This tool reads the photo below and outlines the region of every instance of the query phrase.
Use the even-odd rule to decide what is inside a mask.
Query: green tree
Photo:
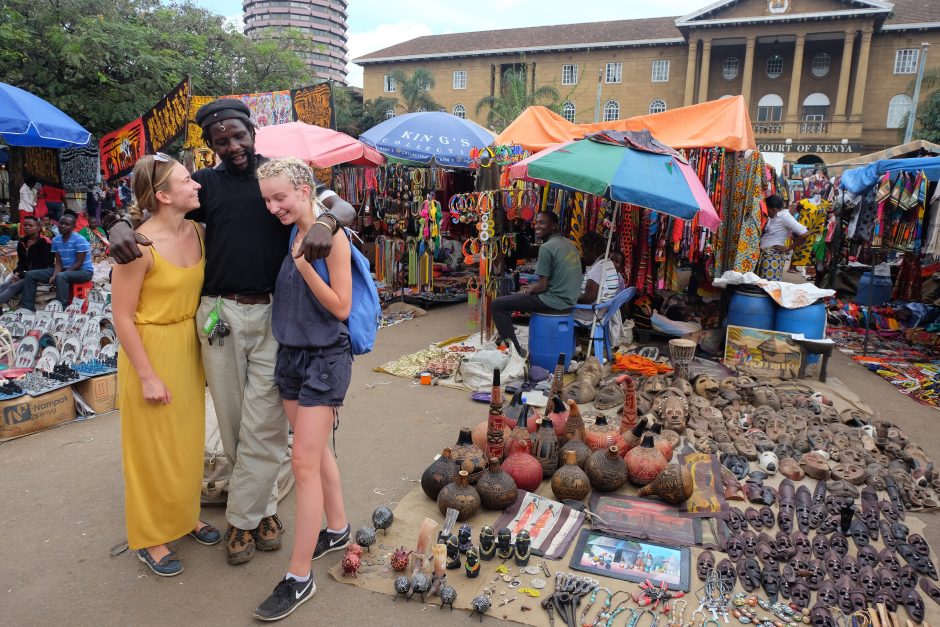
[[[395,98],[382,97],[360,103],[344,88],[340,86],[334,86],[334,104],[337,130],[352,136],[357,137],[367,130],[387,119],[389,111],[395,112],[398,102]]]
[[[435,85],[435,81],[430,71],[425,68],[417,68],[409,77],[401,70],[396,70],[390,75],[395,79],[396,90],[401,96],[401,101],[397,104],[401,112],[408,113],[423,111],[436,111],[442,108],[440,104],[435,101],[429,92]]]
[[[198,7],[188,0],[167,2],[156,0],[6,0],[0,10],[0,78],[54,103],[98,137],[123,125],[147,111],[159,98],[187,75],[191,76],[193,93],[212,95],[284,89],[314,82],[316,76],[290,47],[311,47],[297,33],[288,31],[278,40],[253,41],[226,24],[223,17]]]
[[[484,109],[488,109],[485,125],[500,132],[530,106],[543,105],[556,112],[560,112],[561,100],[559,92],[554,86],[547,85],[541,86],[533,91],[527,85],[525,74],[513,69],[507,69],[503,75],[499,94],[482,98],[476,105],[476,114],[479,115]]]
[[[917,120],[918,126],[915,128],[914,137],[918,139],[923,139],[927,141],[940,144],[940,89],[930,93],[926,100],[922,102],[918,109]]]

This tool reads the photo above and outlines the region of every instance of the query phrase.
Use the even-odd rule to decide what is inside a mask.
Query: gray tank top
[[[298,348],[317,348],[340,347],[349,344],[347,325],[335,317],[318,301],[298,270],[292,257],[289,253],[283,260],[277,277],[273,300],[272,327],[275,339],[282,345]]]

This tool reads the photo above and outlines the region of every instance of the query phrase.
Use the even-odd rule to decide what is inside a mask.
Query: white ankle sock
[[[327,532],[329,533],[336,534],[341,534],[346,532],[349,528],[349,524],[347,522],[347,525],[343,528],[339,530],[335,530],[333,529],[327,528]]]
[[[311,573],[305,576],[301,576],[288,572],[285,578],[294,580],[298,582],[307,582],[311,577]]]

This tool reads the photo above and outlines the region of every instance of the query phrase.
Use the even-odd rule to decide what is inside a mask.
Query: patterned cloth
[[[789,252],[781,252],[770,249],[761,250],[761,255],[758,272],[758,275],[762,278],[773,281],[781,281],[783,273],[789,264]]]
[[[713,276],[720,276],[727,270],[742,272],[754,272],[757,268],[760,258],[760,244],[762,205],[764,197],[765,165],[761,154],[756,150],[736,161],[734,167],[732,201],[727,213],[723,218],[718,231],[714,272]]]
[[[814,249],[818,240],[822,236],[825,226],[827,212],[830,205],[828,201],[823,200],[818,205],[813,203],[808,199],[804,199],[799,204],[799,211],[798,222],[808,229],[809,234],[803,244],[793,252],[792,266],[806,266],[813,265],[815,260]]]

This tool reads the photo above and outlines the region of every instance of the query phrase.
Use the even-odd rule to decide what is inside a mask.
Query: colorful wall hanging
[[[290,92],[293,108],[294,120],[326,128],[335,128],[335,123],[332,88],[331,83],[325,82],[317,85],[298,88]]]
[[[189,108],[190,88],[189,78],[188,77],[175,87],[149,111],[142,116],[148,146],[154,152],[162,150],[180,135],[186,128],[187,116]]]
[[[130,172],[137,160],[146,154],[146,138],[142,118],[138,118],[119,129],[103,136],[99,142],[99,150],[101,162],[101,169],[104,173],[104,179],[110,180]]]
[[[25,148],[25,160],[24,167],[25,171],[35,177],[39,182],[57,187],[61,187],[61,178],[57,153],[57,149],[43,148]]]

